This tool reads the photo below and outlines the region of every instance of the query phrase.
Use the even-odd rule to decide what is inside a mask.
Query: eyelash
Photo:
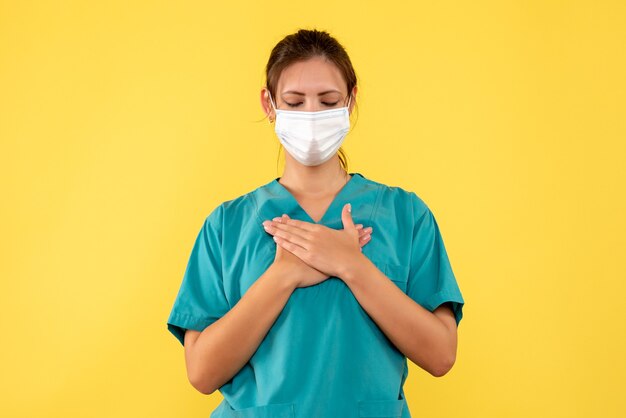
[[[290,107],[296,107],[303,103],[301,102],[295,104],[291,104],[287,102],[284,102]],[[333,106],[340,102],[338,101],[334,103],[331,103],[323,102],[321,103],[327,106]]]

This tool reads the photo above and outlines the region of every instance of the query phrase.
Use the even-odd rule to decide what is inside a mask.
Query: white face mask
[[[349,113],[348,109],[351,97],[348,102],[348,106],[313,112],[301,111],[293,111],[277,109],[268,90],[270,101],[276,114],[275,131],[281,143],[292,157],[304,165],[311,166],[319,165],[327,161],[337,152],[350,128]]]

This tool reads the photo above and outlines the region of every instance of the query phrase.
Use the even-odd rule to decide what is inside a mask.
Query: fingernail
[[[351,205],[352,204],[348,203],[348,212],[351,212]]]

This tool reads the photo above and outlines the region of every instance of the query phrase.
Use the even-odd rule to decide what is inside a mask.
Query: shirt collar
[[[280,177],[276,178],[260,187],[254,195],[257,207],[257,214],[259,221],[270,220],[285,213],[291,218],[308,222],[315,223],[299,204],[293,195],[278,181]],[[318,223],[333,228],[342,228],[343,224],[341,220],[341,210],[346,203],[352,203],[352,214],[353,218],[358,215],[370,219],[373,203],[364,207],[366,211],[360,210],[360,205],[355,205],[357,199],[363,200],[362,193],[367,190],[368,181],[361,173],[353,172],[350,179],[337,194],[321,219]]]

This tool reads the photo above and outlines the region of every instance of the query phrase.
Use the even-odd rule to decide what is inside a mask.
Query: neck
[[[300,164],[288,155],[286,155],[287,161],[284,172],[279,181],[284,186],[291,191],[297,194],[306,195],[324,195],[342,188],[350,178],[349,174],[344,170],[337,155],[334,156],[326,162],[317,166],[307,166]]]

